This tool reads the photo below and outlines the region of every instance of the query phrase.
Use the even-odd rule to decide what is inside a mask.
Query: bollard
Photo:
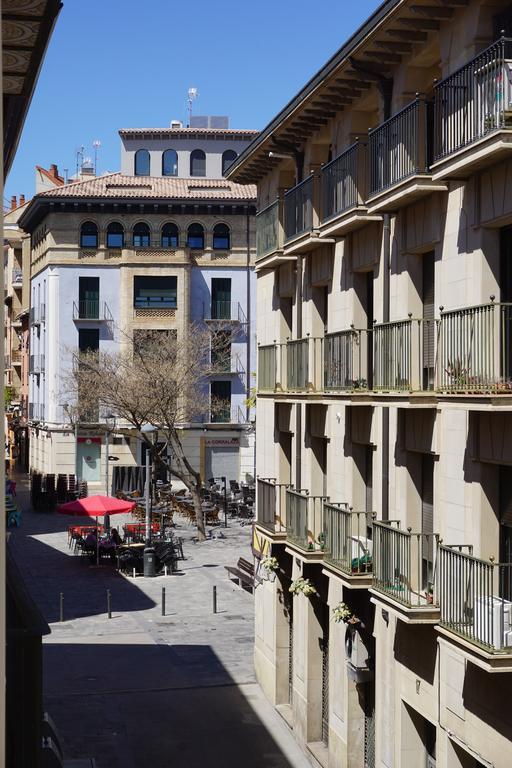
[[[166,566],[165,564],[164,569],[164,575],[167,576],[168,574],[167,564]]]
[[[213,606],[213,613],[216,614],[217,612],[217,587],[213,586],[212,590]]]
[[[166,598],[165,587],[162,587],[162,616],[165,616],[166,610]]]
[[[133,578],[137,577],[136,576],[136,569],[137,568],[133,567]]]
[[[60,604],[60,622],[64,622],[64,595],[61,591],[59,600]]]
[[[108,618],[110,619],[112,618],[111,603],[111,592],[109,588],[107,591],[107,606]]]

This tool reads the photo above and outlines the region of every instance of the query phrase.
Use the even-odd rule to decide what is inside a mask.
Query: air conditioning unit
[[[345,644],[346,657],[349,663],[356,669],[368,669],[368,652],[362,641],[360,634],[355,628],[348,626],[346,631]]]
[[[498,650],[506,646],[512,642],[510,633],[512,632],[512,602],[503,599],[497,596],[490,597],[476,597],[474,605],[473,627],[475,638],[484,643],[491,644]]]
[[[371,557],[373,549],[373,544],[372,540],[366,537],[362,536],[350,536],[351,546],[351,555],[352,559],[360,558],[367,554]]]

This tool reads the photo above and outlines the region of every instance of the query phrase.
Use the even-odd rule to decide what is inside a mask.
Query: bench
[[[254,565],[248,561],[241,557],[240,556],[236,567],[230,566],[224,566],[228,573],[229,578],[234,577],[236,578],[240,587],[249,587],[252,593],[254,586]]]

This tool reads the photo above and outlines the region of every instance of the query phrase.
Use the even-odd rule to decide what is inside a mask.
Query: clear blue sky
[[[119,171],[120,154],[119,127],[166,127],[173,118],[186,121],[186,97],[189,86],[196,86],[200,95],[193,108],[196,114],[229,115],[231,127],[262,129],[380,4],[380,0],[263,0],[245,5],[238,0],[184,0],[175,3],[168,0],[65,0],[49,46],[15,160],[5,187],[5,198],[22,193],[31,197],[34,192],[34,165],[49,167],[52,162],[75,173],[76,148],[84,144],[87,154],[93,155],[92,140],[101,140],[97,171]]]

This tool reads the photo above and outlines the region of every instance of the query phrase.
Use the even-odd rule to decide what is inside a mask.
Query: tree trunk
[[[205,525],[204,515],[202,507],[202,502],[199,488],[195,487],[190,489],[193,499],[196,520],[196,524],[198,533],[198,540],[203,542],[206,538]]]

